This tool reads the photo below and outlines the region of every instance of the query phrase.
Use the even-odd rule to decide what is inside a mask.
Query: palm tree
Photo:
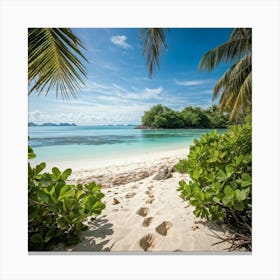
[[[151,77],[152,77],[153,71],[155,66],[159,67],[159,58],[161,54],[161,52],[163,48],[167,49],[167,45],[165,39],[165,35],[168,30],[169,29],[159,28],[142,28],[144,29],[140,29],[140,37],[142,44],[142,53],[146,58],[146,63],[148,67],[149,75]]]
[[[56,95],[60,94],[64,98],[68,97],[69,93],[75,96],[80,85],[84,84],[82,76],[86,77],[86,71],[81,59],[87,61],[79,48],[84,48],[82,43],[74,34],[70,28],[30,28],[28,31],[28,77],[29,89],[28,94],[32,93],[35,89],[40,94],[44,91],[46,96],[53,87],[56,91]]]
[[[75,36],[70,28],[30,28],[28,32],[28,70],[29,94],[35,90],[40,94],[44,91],[46,96],[51,89],[55,88],[57,97],[60,92],[63,98],[68,97],[69,91],[74,97],[81,82],[83,84],[82,76],[86,76],[85,68],[80,59],[86,60],[78,47],[84,48],[82,42]],[[162,47],[167,48],[165,40],[165,34],[168,29],[158,28],[146,28],[140,30],[140,36],[143,46],[143,55],[147,57],[146,63],[147,63],[150,77],[151,77],[155,66],[159,66],[159,59]]]
[[[233,64],[222,76],[215,85],[213,93],[213,99],[216,99],[220,93],[219,106],[220,110],[230,112],[230,119],[235,120],[242,119],[246,113],[251,112],[252,100],[252,30],[249,28],[235,28],[233,31],[228,41],[225,43],[206,53],[201,60],[199,64],[199,70],[205,70],[212,71],[219,63],[224,62],[226,63],[233,62]]]
[[[230,113],[230,119],[233,120],[242,119],[245,114],[251,111],[252,97],[252,32],[250,28],[236,28],[233,31],[229,39],[226,43],[221,45],[205,54],[199,64],[199,71],[203,70],[212,71],[216,66],[222,62],[226,63],[230,62],[234,63],[224,74],[218,81],[215,86],[213,93],[213,101],[220,93],[219,107],[222,112],[226,111]],[[154,66],[159,64],[159,57],[162,47],[167,48],[164,29],[160,28],[148,28],[143,33],[142,46],[144,57],[145,55],[149,71],[149,75],[151,78],[153,72]]]

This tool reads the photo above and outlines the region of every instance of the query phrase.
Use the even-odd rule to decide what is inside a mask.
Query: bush
[[[190,147],[190,152],[185,163],[180,163],[189,174],[191,179],[189,183],[182,181],[178,184],[181,186],[177,189],[181,192],[181,197],[189,201],[189,203],[195,207],[194,214],[198,217],[216,220],[221,220],[239,223],[244,222],[251,224],[251,213],[252,159],[251,136],[252,130],[251,119],[247,117],[246,124],[233,126],[224,134],[218,135],[216,131],[202,136],[199,140],[194,141],[195,145]]]
[[[185,159],[180,160],[175,166],[174,165],[175,170],[181,173],[187,173],[187,160]]]
[[[28,238],[29,250],[46,250],[50,245],[55,244],[61,241],[67,244],[73,244],[78,242],[80,234],[87,227],[82,223],[88,216],[95,215],[99,215],[105,207],[105,204],[100,201],[105,196],[100,190],[101,186],[93,183],[83,185],[79,184],[78,185],[66,184],[66,179],[71,175],[72,169],[66,169],[63,173],[56,167],[52,168],[52,173],[42,173],[47,164],[42,163],[33,168],[28,162]],[[31,159],[36,156],[30,146],[28,149],[28,158]]]

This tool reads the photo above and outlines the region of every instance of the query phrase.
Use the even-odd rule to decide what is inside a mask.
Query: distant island
[[[57,124],[53,123],[48,123],[38,124],[31,122],[30,123],[29,121],[28,126],[78,126],[74,123],[61,123]]]

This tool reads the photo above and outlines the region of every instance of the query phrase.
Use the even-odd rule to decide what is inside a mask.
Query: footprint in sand
[[[142,207],[138,209],[136,213],[141,216],[144,217],[146,217],[148,213],[148,210],[150,210],[146,207]]]
[[[142,224],[143,227],[148,227],[151,223],[153,219],[153,217],[149,217],[145,218]]]
[[[157,241],[157,237],[153,234],[150,233],[145,235],[140,239],[139,243],[140,247],[145,251],[151,251],[151,249],[155,246]]]
[[[193,231],[195,231],[201,228],[197,225],[193,225],[195,226],[192,226]]]
[[[161,235],[166,236],[169,230],[173,225],[172,223],[168,221],[165,221],[163,222],[155,228],[156,232]]]
[[[145,202],[148,204],[152,204],[154,202],[154,198],[150,198]]]
[[[146,189],[148,190],[144,193],[147,194],[150,199],[153,199],[154,197],[154,195],[152,191],[153,186],[150,186]]]
[[[133,192],[130,192],[126,194],[125,197],[126,198],[128,199],[133,197],[137,194]]]

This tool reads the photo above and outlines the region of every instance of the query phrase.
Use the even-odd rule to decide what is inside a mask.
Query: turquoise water
[[[139,154],[166,149],[181,148],[186,148],[192,144],[194,139],[200,137],[201,135],[212,131],[211,129],[180,129],[158,130],[150,130],[134,129],[134,126],[63,126],[59,127],[53,126],[29,126],[29,135],[30,138],[29,143],[33,148],[37,156],[34,163],[43,161],[47,162],[68,161],[79,159],[100,159],[112,157],[119,157],[128,156],[132,154]],[[221,133],[225,130],[219,130]]]

